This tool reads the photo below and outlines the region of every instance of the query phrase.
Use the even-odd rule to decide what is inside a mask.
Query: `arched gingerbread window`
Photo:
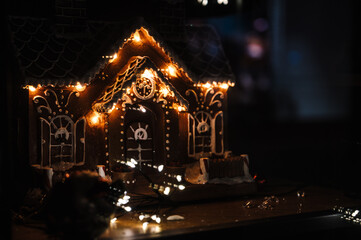
[[[223,117],[223,112],[221,111],[215,114],[213,118],[210,114],[204,111],[198,111],[193,117],[190,113],[188,116],[188,156],[197,158],[202,157],[208,157],[212,153],[218,155],[222,155],[224,152],[224,147],[223,138],[224,134]]]
[[[74,124],[73,120],[68,115],[59,115],[52,118],[49,123],[45,118],[40,118],[41,144],[41,167],[51,167],[55,170],[66,170],[76,165],[82,165],[85,161],[85,118],[81,118]]]
[[[53,118],[50,123],[50,156],[53,163],[62,162],[73,162],[73,126],[74,124],[71,118],[65,115],[60,115]]]

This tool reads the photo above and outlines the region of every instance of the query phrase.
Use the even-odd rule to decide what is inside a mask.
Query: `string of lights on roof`
[[[75,86],[74,84],[70,84],[65,87],[72,88],[77,91],[79,92],[83,92],[86,88],[88,84],[81,84],[80,82],[76,82]],[[24,87],[22,88],[27,89],[28,89],[30,93],[31,92],[35,92],[39,89],[43,87],[43,86],[39,84],[35,86],[33,85],[27,85]],[[54,85],[50,85],[51,87],[55,87]]]
[[[173,103],[168,106],[169,109],[174,109],[179,112],[183,112],[188,110],[186,105],[178,99],[179,95],[175,96],[174,92],[166,84],[162,84],[157,92],[158,96],[163,98],[160,100],[166,102],[164,98],[169,97],[176,97],[176,99]],[[161,47],[159,42],[158,42],[148,33],[147,29],[141,27],[134,32],[128,39],[124,39],[123,45],[120,49],[124,48],[125,45],[131,42],[138,44],[143,41],[142,37],[149,37],[153,43],[157,44],[157,45],[165,55],[168,55],[163,47]],[[234,82],[230,81],[217,82],[215,81],[210,81],[203,83],[194,83],[193,86],[204,89],[208,89],[217,88],[221,89],[226,90],[230,87],[234,87]],[[180,76],[180,71],[183,71],[175,63],[171,62],[167,63],[158,70],[162,72],[164,76],[168,77],[170,79]],[[102,122],[102,114],[103,112],[96,109],[87,115],[90,119],[90,124],[97,125]],[[74,85],[68,85],[67,87],[71,88],[72,91],[82,92],[86,90],[88,84],[82,84],[78,82]],[[102,56],[103,59],[108,59],[109,64],[112,64],[115,60],[119,58],[118,53],[113,53],[115,54]],[[147,69],[146,68],[140,76],[154,79],[156,73]],[[30,93],[35,94],[38,89],[42,88],[42,85],[38,84],[37,86],[28,85],[23,88],[28,89]],[[127,94],[131,94],[131,87],[124,88],[120,86],[117,91],[121,90],[126,91]],[[111,107],[105,111],[110,114],[116,107],[116,103],[113,103]],[[103,97],[111,97],[116,93],[113,91],[111,92],[106,92]],[[110,100],[102,99],[102,103],[99,105],[103,105]],[[187,73],[182,74],[190,79]],[[228,4],[228,1],[224,2],[223,0],[223,4]],[[152,99],[158,102],[160,99]],[[145,112],[145,110],[143,107],[142,111]],[[221,4],[220,0],[218,3]],[[143,60],[146,58],[142,58]]]
[[[192,85],[195,87],[207,88],[207,89],[215,87],[215,88],[219,88],[227,90],[230,87],[234,87],[235,85],[235,83],[230,81],[226,82],[218,82],[212,81],[214,82],[199,83]]]

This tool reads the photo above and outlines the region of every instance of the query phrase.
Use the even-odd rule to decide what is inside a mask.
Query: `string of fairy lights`
[[[158,197],[147,196],[143,195],[132,194],[132,196],[128,195],[127,191],[116,200],[112,202],[124,213],[133,212],[138,216],[138,220],[142,223],[142,227],[145,231],[148,225],[148,224],[152,223],[156,224],[160,224],[162,220],[161,216],[159,213],[159,209],[154,209],[150,211],[141,211],[137,210],[138,206],[142,207],[143,204],[148,201],[150,202],[155,200],[160,201],[165,199],[169,199],[172,193],[178,190],[183,191],[186,187],[182,184],[183,180],[183,176],[179,174],[170,173],[166,171],[164,165],[159,165],[136,161],[133,157],[127,160],[114,160],[118,163],[128,167],[138,172],[142,175],[147,179],[149,183],[148,187],[158,195]],[[165,180],[160,183],[155,183],[144,173],[145,168],[157,171],[159,173],[167,179],[168,181]],[[111,218],[110,223],[115,224],[119,216]],[[124,183],[128,183],[125,180]]]
[[[127,166],[133,169],[136,169],[144,175],[144,171],[143,173],[138,166],[148,167],[149,168],[153,169],[158,170],[159,173],[162,173],[162,175],[173,180],[173,179],[177,181],[177,183],[173,183],[169,181],[162,181],[163,185],[150,182],[149,187],[157,191],[162,194],[167,195],[171,192],[173,187],[174,188],[180,190],[184,190],[185,186],[179,183],[181,183],[183,179],[182,175],[170,173],[164,171],[164,165],[157,165],[143,162],[139,163],[133,158],[129,159],[131,160],[116,160],[116,162]]]
[[[333,210],[341,214],[341,219],[343,219],[347,221],[352,223],[359,224],[361,225],[361,212],[359,209],[351,208],[340,207],[336,206]]]

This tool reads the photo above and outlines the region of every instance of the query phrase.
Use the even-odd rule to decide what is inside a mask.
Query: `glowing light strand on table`
[[[165,172],[163,172],[164,168],[164,165],[156,165],[148,163],[138,163],[135,159],[131,158],[130,160],[126,161],[122,160],[118,160],[119,163],[130,167],[132,168],[136,168],[138,164],[143,166],[158,170],[158,172],[162,173],[165,176],[169,178],[172,178],[180,182],[184,179],[183,178],[181,175],[177,174],[173,174]],[[170,186],[171,186],[180,190],[184,190],[185,188],[185,186],[181,184],[174,184],[170,182],[165,182],[164,180],[163,184]],[[159,186],[161,185],[150,183],[154,185],[150,186],[154,189],[159,190],[161,186]]]
[[[341,219],[343,219],[349,222],[355,223],[356,224],[360,224],[361,226],[361,211],[358,209],[356,209],[341,207],[336,206],[332,209],[335,211],[342,214],[341,217]]]
[[[146,163],[141,163],[137,162],[134,158],[127,160],[115,160],[119,163],[127,166],[140,172],[149,182],[149,186],[158,196],[160,200],[171,195],[171,193],[177,190],[184,190],[185,186],[181,184],[183,178],[181,175],[168,173],[163,170],[165,169],[164,165],[158,165]],[[163,181],[163,185],[161,184],[153,183],[149,177],[140,169],[140,165],[156,170],[163,175],[178,182],[177,184],[171,182]],[[161,224],[161,217],[158,209],[149,213],[140,212],[135,214],[139,214],[139,219],[142,223],[143,230],[147,229],[149,223],[153,222],[156,224]],[[133,208],[128,205],[133,203],[130,202],[131,198],[125,190],[123,195],[117,199],[117,200],[114,204],[126,212],[136,211],[137,207]],[[110,225],[114,225],[118,219],[117,217],[113,217],[110,221]]]

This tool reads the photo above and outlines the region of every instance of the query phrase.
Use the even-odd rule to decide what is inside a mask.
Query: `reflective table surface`
[[[345,196],[341,191],[325,187],[300,185],[283,181],[273,182],[259,188],[258,192],[250,196],[214,200],[210,199],[166,205],[151,205],[143,209],[139,208],[135,211],[120,215],[112,220],[108,229],[98,239],[147,239],[152,238],[197,239],[210,236],[219,237],[230,234],[238,236],[276,236],[281,235],[290,236],[310,234],[348,234],[354,235],[361,233],[361,225],[357,217],[352,217],[361,207],[361,200]],[[41,225],[17,225],[13,224],[13,239],[23,239],[25,235],[27,239],[49,239]]]

